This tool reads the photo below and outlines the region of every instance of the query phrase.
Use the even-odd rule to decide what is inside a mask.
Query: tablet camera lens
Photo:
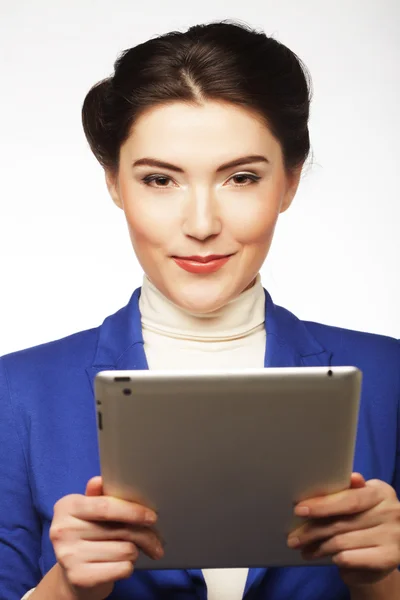
[[[131,395],[132,391],[131,393],[131,389],[127,388],[125,388],[124,390],[123,388],[123,393],[126,395]]]
[[[328,372],[328,376],[331,376],[329,377],[333,376],[333,374],[332,370],[329,370]]]

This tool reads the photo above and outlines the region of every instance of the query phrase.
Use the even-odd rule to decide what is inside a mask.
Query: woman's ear
[[[105,170],[105,178],[107,187],[111,197],[116,206],[123,209],[123,204],[120,196],[118,182],[118,177],[114,174],[107,170]]]
[[[290,206],[296,194],[299,184],[302,171],[302,165],[297,168],[292,170],[287,176],[287,185],[285,194],[282,201],[280,209],[280,213],[285,212]]]

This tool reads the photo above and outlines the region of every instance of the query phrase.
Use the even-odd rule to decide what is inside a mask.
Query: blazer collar
[[[126,306],[107,318],[99,328],[98,342],[93,362],[86,369],[93,387],[94,376],[101,370],[119,370],[130,369],[147,370],[148,366],[144,350],[144,344],[139,306],[139,300],[141,288],[135,290]],[[305,366],[324,366],[330,364],[331,354],[314,337],[303,322],[287,310],[274,304],[268,292],[264,290],[266,300],[265,304],[266,316],[265,320],[266,336],[266,345],[264,361],[264,367]]]

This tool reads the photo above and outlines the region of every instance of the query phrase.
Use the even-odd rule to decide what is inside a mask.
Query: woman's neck
[[[259,274],[242,293],[227,304],[214,312],[205,314],[192,314],[173,303],[161,293],[145,275],[143,281],[139,303],[143,328],[166,336],[185,339],[214,340],[234,339],[248,335],[265,323],[265,295]]]

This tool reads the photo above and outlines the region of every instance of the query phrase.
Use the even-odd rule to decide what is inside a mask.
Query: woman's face
[[[121,148],[119,172],[115,178],[106,172],[107,186],[115,203],[124,210],[134,250],[145,273],[157,288],[175,304],[192,313],[207,313],[217,310],[252,285],[268,253],[279,214],[290,205],[298,186],[300,170],[289,177],[285,172],[280,144],[269,131],[250,111],[225,103],[209,101],[199,106],[176,102],[150,109],[137,120],[128,139]],[[226,258],[204,263],[184,259],[195,256],[207,260],[212,254]]]

